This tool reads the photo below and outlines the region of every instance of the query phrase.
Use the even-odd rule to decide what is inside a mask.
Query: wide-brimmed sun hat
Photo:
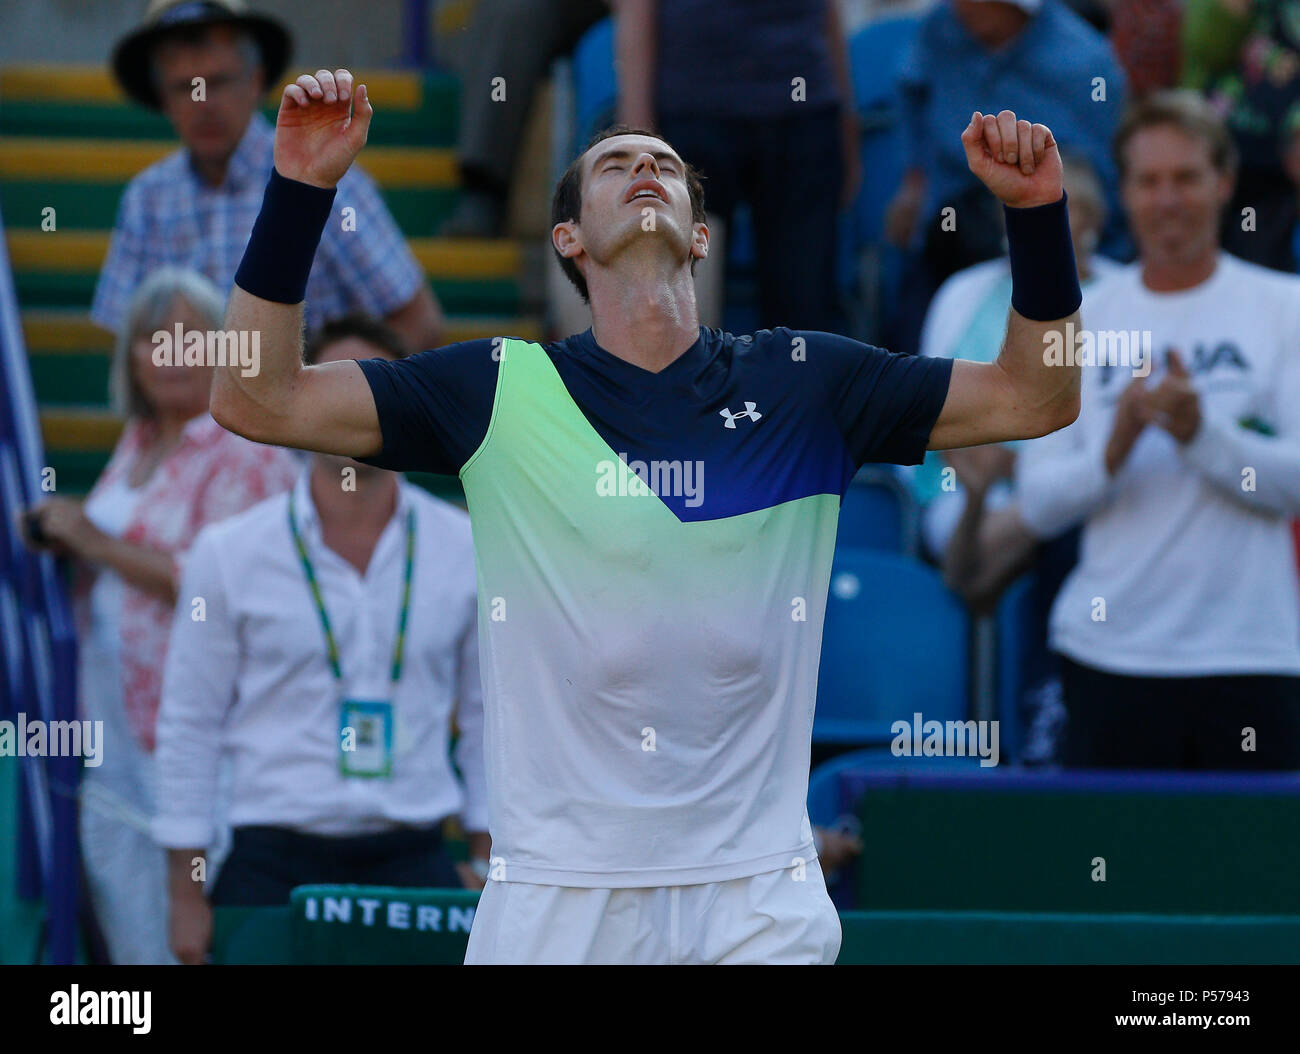
[[[179,29],[205,25],[233,25],[247,30],[256,40],[260,50],[267,85],[275,84],[287,66],[292,52],[292,41],[287,28],[276,19],[250,11],[244,0],[150,0],[143,22],[138,28],[117,43],[111,59],[112,70],[123,89],[132,99],[151,109],[159,110],[161,106],[153,80],[150,52],[158,40]]]

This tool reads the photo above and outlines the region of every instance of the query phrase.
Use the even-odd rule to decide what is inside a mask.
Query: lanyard
[[[324,603],[317,576],[296,521],[295,509],[296,491],[291,491],[289,503],[289,526],[324,632],[331,671],[338,682],[343,680],[338,647]],[[399,613],[397,633],[390,671],[391,682],[395,685],[400,681],[404,658],[404,649],[409,612],[413,566],[415,527],[415,513],[413,508],[408,508],[406,519],[406,539],[401,608]]]

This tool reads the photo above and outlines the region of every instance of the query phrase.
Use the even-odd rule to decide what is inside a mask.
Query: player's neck
[[[629,280],[606,273],[591,274],[588,278],[594,337],[599,345],[611,353],[645,370],[659,373],[693,345],[700,335],[693,276],[680,266],[673,275],[645,275]]]

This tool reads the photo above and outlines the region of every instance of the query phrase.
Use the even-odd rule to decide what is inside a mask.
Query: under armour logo
[[[748,401],[744,402],[745,410],[737,414],[733,414],[728,407],[720,411],[720,415],[725,418],[725,428],[736,429],[736,420],[747,417],[753,421],[761,420],[762,414],[756,411],[756,403]]]

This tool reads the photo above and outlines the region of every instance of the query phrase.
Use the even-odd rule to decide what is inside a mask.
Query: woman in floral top
[[[167,641],[185,554],[200,529],[288,488],[296,475],[296,459],[288,451],[252,443],[222,429],[207,413],[212,366],[159,364],[153,334],[218,330],[222,324],[224,300],[208,280],[191,271],[169,268],[154,272],[138,290],[117,341],[111,381],[115,403],[128,420],[108,465],[84,503],[53,497],[36,510],[40,533],[51,547],[77,560],[80,652],[80,696],[86,719],[103,721],[102,765],[86,769],[82,787],[81,841],[91,897],[110,958],[117,963],[173,962],[166,940],[163,852],[151,840],[147,829],[153,809],[152,751]],[[201,598],[180,598],[195,618],[202,618]]]

